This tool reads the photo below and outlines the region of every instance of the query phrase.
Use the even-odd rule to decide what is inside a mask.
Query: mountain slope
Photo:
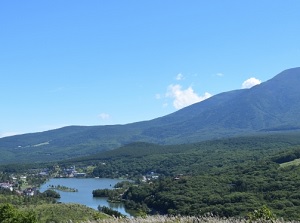
[[[220,137],[245,133],[251,133],[264,130],[283,130],[300,129],[300,123],[299,119],[300,113],[300,68],[293,68],[285,71],[268,81],[249,89],[228,92],[220,94],[197,104],[188,107],[168,116],[161,118],[161,123],[165,123],[171,118],[181,120],[181,122],[170,122],[166,130],[161,126],[158,128],[147,129],[145,134],[150,135],[154,132],[166,131],[172,129],[172,132],[181,132],[177,135],[171,134],[163,139],[168,141],[168,138],[177,138],[183,135],[187,136],[192,141],[196,141],[196,139],[207,139],[215,137]]]
[[[140,141],[163,144],[170,144],[196,142],[208,139],[227,137],[236,135],[247,134],[254,134],[262,131],[266,132],[271,131],[295,130],[300,129],[300,68],[293,68],[282,72],[270,80],[265,82],[250,89],[246,89],[227,92],[216,95],[204,101],[189,106],[169,115],[152,120],[122,125],[100,126],[71,126],[44,132],[8,137],[0,139],[0,161],[5,163],[16,161],[23,162],[65,159],[84,155],[93,154],[100,151],[112,149],[131,142]]]

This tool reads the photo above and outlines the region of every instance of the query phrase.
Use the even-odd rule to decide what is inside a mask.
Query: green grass
[[[280,168],[284,168],[290,166],[296,166],[300,165],[300,157],[299,159],[295,159],[295,160],[283,163],[280,164]]]
[[[95,210],[86,206],[77,204],[44,204],[40,205],[33,205],[27,206],[23,208],[25,211],[32,211],[37,216],[38,222],[53,222],[65,223],[73,222],[71,223],[80,222],[88,222],[93,221],[110,218],[110,217]]]

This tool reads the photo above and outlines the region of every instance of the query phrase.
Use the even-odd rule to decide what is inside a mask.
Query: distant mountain
[[[34,161],[57,160],[93,154],[100,151],[114,149],[122,145],[139,141],[162,144],[174,144],[196,142],[210,139],[221,138],[240,135],[255,134],[262,132],[287,131],[300,130],[300,68],[293,68],[282,72],[270,80],[248,89],[238,90],[222,93],[214,96],[204,101],[192,105],[166,116],[151,120],[123,125],[97,126],[71,126],[49,131],[38,133],[27,134],[3,138],[0,139],[0,162],[5,163],[17,161],[22,162]]]
[[[183,137],[185,141],[188,139],[195,142],[199,139],[208,139],[216,137],[230,136],[243,133],[247,134],[259,131],[288,130],[300,129],[300,73],[300,68],[295,68],[284,71],[268,81],[248,89],[233,91],[220,94],[204,101],[190,106],[172,114],[159,119],[161,124],[170,123],[166,129],[181,133],[177,135],[171,134],[163,138],[168,142],[170,137]],[[162,125],[159,127],[154,127],[146,130],[146,134],[157,131],[158,128],[162,130]],[[178,138],[178,143],[182,140]]]

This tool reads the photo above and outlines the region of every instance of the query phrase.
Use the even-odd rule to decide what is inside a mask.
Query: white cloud
[[[39,128],[32,132],[39,132],[51,130],[62,128],[70,125],[68,124],[49,124],[45,125],[39,126]]]
[[[253,77],[248,79],[242,83],[242,89],[247,89],[252,87],[261,83],[261,80],[257,79]]]
[[[160,94],[156,94],[155,97],[155,98],[159,100],[160,98],[161,100],[161,95]]]
[[[182,108],[190,105],[204,100],[212,96],[210,93],[206,92],[205,92],[203,96],[198,96],[197,93],[195,93],[192,87],[190,87],[184,90],[182,90],[182,86],[177,84],[178,85],[173,85],[173,84],[168,87],[168,90],[165,97],[174,98],[173,105],[176,109],[180,109]]]
[[[0,132],[0,138],[11,136],[19,134],[20,133],[14,132]]]
[[[180,73],[176,76],[176,80],[179,81],[183,79],[184,79],[183,75]]]
[[[225,75],[222,73],[217,73],[216,75],[220,77],[223,77]]]
[[[98,115],[99,118],[103,120],[107,120],[110,119],[110,115],[106,113],[102,113]]]

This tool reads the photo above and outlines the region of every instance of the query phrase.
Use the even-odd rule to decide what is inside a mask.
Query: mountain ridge
[[[249,89],[245,89],[235,90],[218,94],[201,102],[189,106],[168,115],[151,120],[121,125],[91,126],[69,126],[58,129],[37,133],[32,133],[2,138],[0,140],[0,154],[8,159],[18,158],[22,160],[27,157],[26,151],[34,154],[33,157],[44,159],[64,159],[97,153],[98,152],[117,148],[128,143],[141,141],[145,142],[161,144],[175,144],[199,142],[205,140],[222,138],[240,135],[253,134],[257,134],[261,132],[295,130],[300,129],[300,78],[300,68],[298,67],[282,71],[271,79]]]

